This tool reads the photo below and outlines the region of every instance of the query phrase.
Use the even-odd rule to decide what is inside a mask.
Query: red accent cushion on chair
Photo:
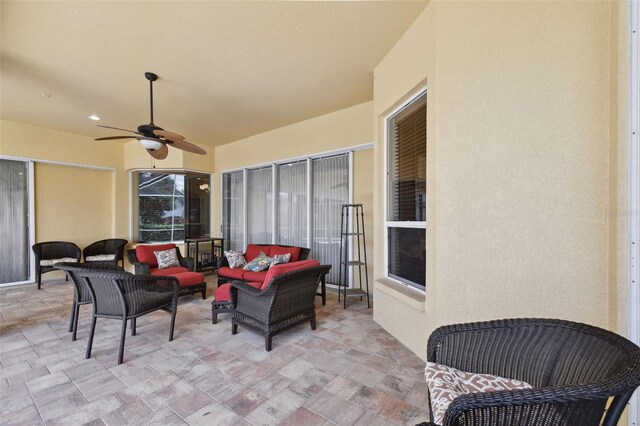
[[[161,276],[165,275],[172,275],[184,272],[189,272],[189,269],[184,267],[178,266],[180,267],[173,267],[162,269],[154,268],[150,268],[150,275],[157,275]]]
[[[264,246],[253,244],[249,244],[244,255],[246,261],[249,262],[259,255],[263,251],[265,255],[270,256],[270,253],[272,246]]]
[[[271,280],[276,277],[285,273],[291,272],[300,269],[312,267],[321,265],[318,260],[313,259],[311,260],[307,260],[282,264],[275,265],[270,268],[260,288],[262,290],[266,289]]]
[[[157,268],[158,266],[157,260],[154,251],[158,251],[167,250],[172,248],[176,248],[176,245],[171,243],[172,244],[152,245],[140,245],[135,248],[136,252],[136,256],[139,262],[143,263],[147,263],[152,268]]]
[[[300,252],[300,247],[290,247],[272,246],[269,256],[274,257],[272,256],[278,255],[291,254],[291,258],[290,258],[289,262],[296,262],[299,260]]]
[[[205,281],[204,274],[196,272],[183,272],[171,275],[178,279],[180,287],[184,287],[196,284],[199,284]]]
[[[222,276],[226,278],[229,278],[238,280],[242,280],[243,276],[246,271],[242,268],[241,268],[220,267],[218,271],[218,276]]]
[[[220,286],[215,290],[214,294],[214,298],[216,302],[222,301],[226,301],[230,300],[230,289],[231,283],[225,283]],[[247,284],[255,288],[260,288],[263,282],[248,282]]]

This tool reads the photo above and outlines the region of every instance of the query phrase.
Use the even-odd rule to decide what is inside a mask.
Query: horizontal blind
[[[392,135],[390,173],[390,198],[389,221],[426,221],[426,95],[422,95],[407,109],[402,111],[392,118]]]

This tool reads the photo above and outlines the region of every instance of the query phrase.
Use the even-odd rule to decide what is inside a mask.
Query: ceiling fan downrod
[[[154,126],[153,113],[153,81],[157,81],[158,77],[157,75],[151,72],[145,72],[145,76],[148,81],[149,79],[150,85],[150,124]]]

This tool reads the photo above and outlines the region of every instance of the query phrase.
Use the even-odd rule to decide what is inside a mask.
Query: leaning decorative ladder
[[[341,212],[341,225],[340,258],[338,298],[339,303],[342,294],[344,301],[344,310],[347,306],[347,297],[358,296],[362,301],[365,294],[367,298],[367,307],[370,308],[366,246],[363,208],[363,204],[343,204]],[[358,267],[359,288],[349,288],[349,277],[353,278],[355,271],[351,275],[352,267]],[[362,276],[362,269],[364,268],[366,291],[363,289]]]

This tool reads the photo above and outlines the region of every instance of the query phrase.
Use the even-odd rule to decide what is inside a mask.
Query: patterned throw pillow
[[[246,265],[246,261],[242,253],[241,253],[234,251],[224,251],[224,254],[228,261],[229,265],[229,267],[233,269],[245,266]]]
[[[443,421],[445,412],[452,401],[457,397],[466,393],[487,392],[505,390],[526,389],[532,387],[528,383],[521,381],[488,374],[478,374],[461,371],[451,367],[431,362],[427,362],[425,370],[425,375],[429,391],[434,421],[436,424],[441,425]]]
[[[259,252],[261,253],[255,258],[244,266],[244,269],[250,271],[255,272],[259,272],[268,269],[273,259],[269,257],[263,252]]]
[[[85,261],[89,262],[96,261],[111,261],[115,260],[116,256],[115,254],[99,254],[101,255],[87,256],[85,257]]]
[[[279,264],[288,263],[291,257],[291,253],[286,253],[288,254],[279,255],[275,255],[273,256],[270,264],[269,267]]]
[[[177,253],[175,248],[161,251],[154,251],[154,254],[157,260],[158,264],[158,269],[167,269],[165,268],[180,266],[179,261],[177,257]]]

